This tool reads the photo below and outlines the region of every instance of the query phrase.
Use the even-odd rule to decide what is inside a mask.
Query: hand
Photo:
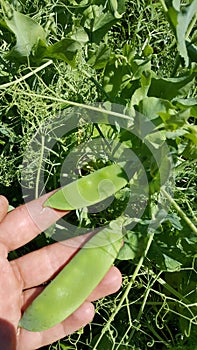
[[[0,339],[1,349],[10,350],[33,350],[53,342],[83,327],[91,321],[94,315],[94,308],[91,302],[105,296],[115,292],[121,287],[121,274],[117,268],[112,267],[101,282],[82,305],[69,317],[61,323],[50,329],[42,332],[30,332],[21,328],[17,328],[21,313],[27,306],[43,289],[40,285],[54,276],[57,271],[63,267],[75,250],[82,244],[86,237],[86,235],[67,240],[63,244],[59,242],[30,253],[10,262],[7,259],[8,252],[16,249],[22,246],[31,240],[67,213],[54,210],[54,209],[41,207],[43,203],[49,195],[44,195],[38,199],[21,206],[7,214],[8,207],[8,203],[5,197],[0,196]]]

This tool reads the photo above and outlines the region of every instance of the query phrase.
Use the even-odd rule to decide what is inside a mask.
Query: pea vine
[[[170,349],[193,349],[196,342],[197,319],[196,288],[197,275],[196,264],[197,239],[196,217],[197,209],[196,205],[197,109],[196,84],[197,66],[196,25],[197,1],[117,1],[40,1],[12,1],[0,0],[0,30],[1,42],[0,75],[1,79],[0,92],[1,97],[0,118],[0,168],[1,192],[9,198],[11,205],[15,207],[28,200],[28,196],[36,198],[60,185],[61,176],[66,181],[73,181],[80,175],[87,175],[115,161],[120,155],[127,160],[130,149],[142,164],[143,172],[133,157],[132,183],[123,190],[119,191],[107,209],[95,214],[85,209],[70,213],[64,222],[54,225],[33,243],[37,247],[48,244],[62,226],[77,223],[78,227],[70,235],[76,235],[85,227],[89,228],[107,224],[116,217],[123,214],[130,198],[130,216],[126,212],[125,243],[116,263],[123,273],[123,288],[114,298],[106,298],[96,303],[96,316],[89,328],[70,336],[56,344],[51,345],[50,349],[100,349],[107,348],[116,350],[157,348],[163,346]],[[59,123],[65,127],[71,124],[70,116],[75,117],[77,112],[77,122],[71,131],[58,134]],[[64,162],[70,154],[76,159],[75,149],[79,156],[74,168],[64,169]],[[24,253],[11,252],[10,259]],[[142,185],[143,173],[148,180]],[[137,190],[144,187],[139,196]],[[97,143],[96,152],[93,146]]]

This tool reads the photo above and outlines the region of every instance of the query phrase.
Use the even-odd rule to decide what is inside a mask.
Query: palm
[[[0,343],[2,347],[7,350],[30,350],[39,348],[75,331],[90,322],[94,314],[94,309],[91,301],[112,293],[119,289],[121,282],[121,276],[119,272],[116,268],[112,268],[82,306],[72,315],[62,323],[46,331],[39,333],[33,333],[23,329],[17,329],[18,323],[22,312],[27,306],[41,291],[43,287],[37,287],[49,279],[62,267],[85,238],[83,236],[64,242],[64,244],[58,243],[45,247],[37,251],[28,254],[10,262],[7,259],[8,252],[24,245],[66,213],[67,212],[59,212],[49,208],[43,209],[42,204],[46,197],[44,196],[35,201],[31,202],[27,205],[19,207],[12,212],[6,215],[7,211],[7,204],[4,197],[0,196],[0,266],[1,266],[0,279]]]

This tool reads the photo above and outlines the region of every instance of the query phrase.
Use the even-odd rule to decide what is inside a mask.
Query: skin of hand
[[[76,331],[88,324],[94,318],[94,306],[91,302],[115,292],[121,287],[122,279],[121,273],[116,267],[112,267],[101,282],[82,305],[69,317],[61,323],[50,329],[42,332],[30,332],[22,328],[18,328],[18,323],[22,312],[43,289],[42,284],[55,276],[67,262],[79,246],[87,239],[87,235],[76,237],[60,243],[60,242],[55,243],[30,253],[9,262],[7,258],[9,252],[23,246],[67,213],[42,206],[44,202],[51,193],[18,207],[8,214],[8,200],[4,197],[0,195],[0,341],[1,349],[12,350],[34,350],[51,343]]]

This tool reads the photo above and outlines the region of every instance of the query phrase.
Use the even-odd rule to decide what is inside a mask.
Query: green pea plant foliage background
[[[92,324],[44,349],[142,350],[147,349],[195,349],[197,336],[197,218],[196,184],[197,134],[197,90],[196,86],[197,66],[197,0],[140,0],[136,1],[130,0],[61,0],[0,0],[0,181],[0,192],[8,197],[12,209],[25,202],[112,164],[122,162],[128,165],[129,183],[97,206],[84,207],[73,211],[24,247],[9,254],[10,260],[58,240],[81,234],[89,230],[107,225],[118,217],[125,216],[124,244],[115,263],[123,275],[123,284],[119,293],[95,302],[96,314]]]

